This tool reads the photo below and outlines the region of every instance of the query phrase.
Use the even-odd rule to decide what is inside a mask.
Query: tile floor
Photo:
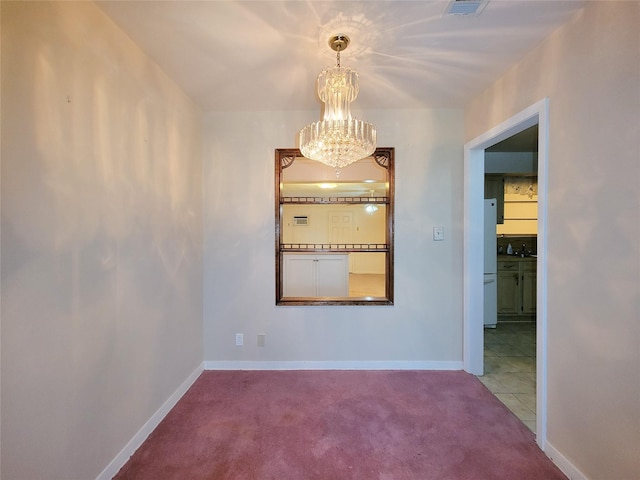
[[[485,375],[478,377],[480,381],[518,417],[529,429],[535,433],[536,425],[536,326],[535,321],[527,322],[499,323],[495,329],[485,329],[484,340],[484,365]]]

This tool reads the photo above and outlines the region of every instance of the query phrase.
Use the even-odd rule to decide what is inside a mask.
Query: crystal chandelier
[[[349,67],[341,68],[340,63],[340,52],[346,49],[350,40],[346,35],[339,34],[329,38],[329,44],[332,49],[337,52],[337,66],[324,69],[318,76],[317,81],[318,96],[325,104],[323,120],[306,126],[299,133],[299,148],[304,157],[321,162],[338,170],[363,158],[370,156],[376,150],[376,129],[372,124],[353,118],[350,111],[350,103],[357,97],[359,89],[357,72]]]

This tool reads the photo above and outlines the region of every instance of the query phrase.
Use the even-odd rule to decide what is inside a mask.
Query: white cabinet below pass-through
[[[297,254],[283,254],[283,293],[285,297],[349,297],[349,254],[311,254],[297,253]]]

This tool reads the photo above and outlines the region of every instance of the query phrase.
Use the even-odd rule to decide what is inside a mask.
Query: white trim
[[[483,236],[483,202],[484,150],[490,146],[536,124],[539,124],[538,145],[538,229],[537,294],[537,384],[536,440],[541,449],[545,451],[547,411],[547,230],[549,139],[549,98],[544,98],[464,145],[464,245],[463,261],[464,277],[463,308],[463,361],[465,371],[480,376],[483,372]]]
[[[547,442],[546,446],[547,446],[545,453],[562,472],[571,480],[587,480],[586,476],[554,447],[549,443]]]
[[[204,370],[462,370],[462,362],[458,361],[204,361]]]
[[[483,375],[483,330],[484,326],[483,313],[484,309],[483,298],[483,287],[484,214],[483,205],[484,187],[484,148],[472,148],[473,143],[467,143],[464,148],[464,221],[463,248],[463,361],[465,371],[475,375]]]
[[[203,366],[201,363],[178,388],[151,417],[99,475],[95,480],[108,480],[112,479],[164,418],[191,386],[203,371]]]
[[[536,384],[536,405],[538,405],[536,415],[536,439],[539,446],[544,452],[547,435],[547,382],[548,360],[547,342],[548,336],[547,305],[548,255],[547,249],[548,243],[548,178],[549,156],[549,98],[539,102],[538,127],[538,196],[537,277],[536,293],[537,297],[536,306],[536,369],[537,373]]]

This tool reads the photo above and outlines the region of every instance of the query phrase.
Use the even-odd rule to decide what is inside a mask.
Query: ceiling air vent
[[[476,16],[480,14],[485,7],[489,0],[451,0],[447,6],[447,8],[444,14],[445,16],[452,15],[469,15]]]

